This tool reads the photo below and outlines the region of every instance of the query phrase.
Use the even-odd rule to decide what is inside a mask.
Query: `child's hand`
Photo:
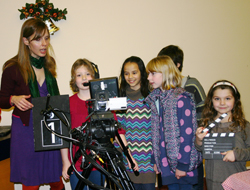
[[[134,168],[132,168],[134,171],[139,171],[139,167],[137,162],[136,161],[133,157],[131,157],[132,161],[134,164],[135,165]],[[130,162],[128,161],[129,167],[131,170],[131,166]]]
[[[208,132],[206,132],[202,133],[202,132],[204,129],[204,127],[199,127],[198,129],[197,127],[196,134],[196,144],[200,146],[202,145],[202,141],[204,137],[205,137]]]
[[[182,177],[186,176],[186,172],[184,171],[183,171],[176,169],[175,176],[178,180],[179,179]]]
[[[67,174],[67,172],[68,170],[71,165],[71,164],[69,161],[64,163],[63,162],[62,175],[65,180],[68,180],[70,176]]]
[[[132,161],[134,164],[135,165],[134,168],[132,168],[134,171],[139,171],[139,167],[137,162],[136,161],[133,157],[131,157]],[[128,159],[126,158],[127,159],[128,167],[131,169],[131,165]]]
[[[223,161],[228,162],[234,162],[235,160],[235,156],[233,150],[229,150],[229,151],[221,153],[223,155],[224,155]]]
[[[157,168],[156,164],[154,164],[154,172],[155,170],[156,174],[159,174],[160,173]]]

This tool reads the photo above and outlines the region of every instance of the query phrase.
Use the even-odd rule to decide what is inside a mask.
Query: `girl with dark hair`
[[[136,177],[132,170],[127,169],[129,177],[134,184],[135,189],[137,190],[141,189],[146,190],[150,190],[155,189],[155,181],[156,177],[153,169],[153,165],[150,163],[151,157],[152,148],[151,139],[151,121],[150,117],[151,115],[149,106],[144,102],[145,96],[146,98],[149,93],[147,75],[144,63],[140,58],[135,56],[131,56],[124,61],[119,78],[120,82],[120,95],[127,98],[127,109],[125,113],[117,113],[117,117],[122,126],[126,131],[126,138],[133,157],[135,158],[138,164],[139,168],[140,175]]]
[[[128,83],[127,79],[126,81],[127,73],[125,77],[125,72],[124,67],[125,67],[127,63],[131,63],[129,64],[136,66],[137,65],[140,76],[140,80],[135,82],[137,83],[136,84],[139,84],[139,86],[142,81],[143,83],[144,84],[140,87],[140,91],[143,97],[147,97],[147,96],[149,93],[149,88],[148,84],[147,75],[144,63],[140,58],[135,56],[130,56],[132,57],[127,58],[124,62],[122,66],[122,67],[119,80],[120,80],[120,96],[125,97],[126,97],[126,90],[130,85],[135,86],[135,84],[130,83]]]
[[[3,70],[0,94],[0,108],[4,109],[8,109],[14,106],[14,110],[12,114],[11,141],[10,159],[11,161],[11,172],[10,181],[16,183],[22,183],[23,190],[37,190],[41,184],[49,183],[52,190],[58,190],[65,189],[61,178],[62,164],[61,158],[59,150],[35,152],[34,148],[33,117],[31,110],[33,106],[31,99],[36,97],[45,96],[49,93],[51,96],[59,94],[56,78],[56,64],[54,59],[50,55],[50,35],[47,27],[45,23],[39,19],[32,18],[25,21],[22,27],[20,36],[18,54],[6,62],[3,66]]]
[[[199,127],[196,132],[196,148],[201,151],[202,149],[202,141],[207,133],[202,133],[203,129],[216,119],[220,117],[222,114],[227,113],[227,115],[221,122],[216,124],[211,130],[211,133],[222,133],[235,132],[235,147],[231,150],[221,153],[224,157],[223,160],[206,160],[205,165],[207,188],[209,190],[216,190],[223,189],[222,184],[224,180],[232,174],[244,171],[246,170],[246,161],[250,160],[250,124],[245,119],[240,98],[240,94],[238,90],[234,84],[226,80],[221,80],[214,83],[211,87],[208,93],[205,101],[205,105],[204,109],[202,113],[201,126],[203,127]]]

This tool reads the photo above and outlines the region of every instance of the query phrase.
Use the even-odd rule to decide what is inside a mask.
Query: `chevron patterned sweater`
[[[150,109],[148,105],[144,103],[144,98],[142,97],[137,100],[132,100],[128,98],[127,101],[127,108],[126,113],[118,114],[117,115],[118,120],[126,131],[126,138],[133,157],[137,161],[139,168],[140,175],[138,177],[134,175],[133,171],[128,168],[126,159],[125,161],[128,173],[131,180],[135,183],[155,183],[155,173],[153,169],[153,165],[151,163],[152,146],[151,139],[151,113]]]

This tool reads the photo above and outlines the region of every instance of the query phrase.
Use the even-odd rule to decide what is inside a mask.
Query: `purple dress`
[[[10,155],[11,167],[11,171],[10,182],[19,182],[27,186],[34,186],[46,183],[58,182],[62,173],[62,162],[61,157],[60,150],[45,151],[35,152],[34,149],[33,119],[32,112],[31,111],[29,126],[24,126],[20,118],[13,116],[12,117],[11,145]],[[46,83],[45,81],[42,86],[38,85],[40,96],[46,96],[48,93]]]

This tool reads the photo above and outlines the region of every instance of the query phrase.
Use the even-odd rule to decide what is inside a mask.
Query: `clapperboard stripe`
[[[223,114],[213,122],[206,128],[202,131],[202,133],[206,132],[213,128],[214,127],[216,123],[218,123],[228,115],[229,114],[225,113]]]

